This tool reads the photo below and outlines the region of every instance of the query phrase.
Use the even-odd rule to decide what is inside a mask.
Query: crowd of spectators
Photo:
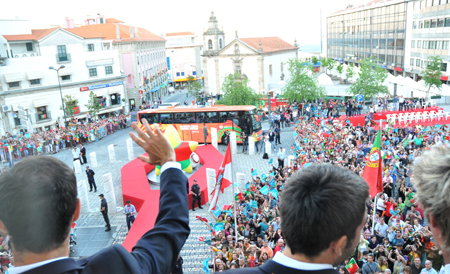
[[[236,201],[231,208],[226,207],[211,212],[216,222],[205,222],[213,234],[210,249],[214,256],[214,265],[209,266],[218,272],[228,269],[260,266],[273,257],[276,252],[283,252],[284,244],[282,225],[279,215],[278,208],[284,187],[290,177],[299,170],[306,168],[312,164],[324,164],[339,165],[349,169],[357,174],[362,175],[366,161],[379,128],[366,113],[365,124],[351,125],[348,120],[340,121],[332,118],[326,119],[327,114],[319,111],[318,106],[333,104],[331,112],[335,111],[334,101],[320,104],[309,103],[302,106],[294,104],[276,109],[269,118],[276,128],[283,126],[286,117],[294,121],[294,141],[290,150],[291,157],[274,167],[274,159],[269,159],[269,168],[260,174],[252,170],[252,178],[236,197]],[[438,125],[430,127],[410,126],[395,128],[387,124],[382,130],[381,151],[383,159],[383,192],[377,194],[377,198],[367,199],[367,221],[362,230],[360,242],[352,255],[337,268],[341,274],[348,274],[347,265],[352,258],[356,261],[359,267],[358,272],[365,274],[379,273],[392,274],[437,274],[443,265],[443,258],[440,251],[434,246],[434,239],[422,210],[416,203],[412,174],[414,163],[420,159],[422,153],[438,145],[448,145],[448,127]],[[236,207],[236,224],[233,216]],[[262,142],[269,142],[268,138]]]
[[[0,249],[0,263],[1,267],[0,272],[4,274],[8,273],[8,270],[14,268],[14,258],[10,244],[9,238],[8,236],[6,237],[0,237],[0,244],[1,242]]]
[[[72,147],[79,144],[97,141],[102,138],[119,130],[127,127],[128,116],[120,115],[99,119],[94,121],[90,119],[83,121],[76,119],[71,119],[68,123],[68,129],[57,123],[46,131],[41,131],[30,133],[17,134],[17,135],[8,134],[2,137],[0,145],[0,161],[10,161],[10,151],[13,160],[15,161],[25,157],[36,155],[40,155],[48,153],[57,153],[61,150]]]

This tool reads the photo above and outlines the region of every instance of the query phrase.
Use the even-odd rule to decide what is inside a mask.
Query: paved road
[[[185,100],[189,105],[191,101],[195,99],[193,98],[195,97],[187,96],[187,90],[185,89],[180,92],[179,90],[175,90],[175,93],[167,96],[162,99],[163,101],[163,103],[170,102],[179,102],[182,106]]]

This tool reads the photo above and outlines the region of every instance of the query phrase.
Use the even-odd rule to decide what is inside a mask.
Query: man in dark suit
[[[76,261],[69,257],[69,233],[71,225],[80,217],[81,203],[77,196],[76,178],[72,169],[58,159],[46,156],[30,157],[15,165],[0,176],[0,200],[2,204],[0,211],[0,235],[10,235],[15,259],[15,272],[28,274],[47,273],[57,274],[64,273],[72,274],[85,273],[105,274],[116,273],[170,273],[173,269],[179,253],[189,234],[189,221],[188,202],[186,189],[188,182],[181,170],[181,165],[176,162],[175,151],[156,125],[155,134],[150,128],[144,120],[145,134],[134,122],[132,126],[142,139],[131,133],[131,138],[147,152],[148,156],[139,156],[140,159],[152,165],[161,165],[161,176],[159,212],[155,222],[154,228],[145,233],[137,242],[131,253],[118,244],[105,249],[92,256]]]
[[[111,230],[110,221],[109,222],[108,211],[108,206],[106,198],[104,198],[104,194],[100,194],[99,196],[101,200],[101,204],[100,211],[102,214],[106,224],[105,227],[108,228],[104,231],[106,232]]]
[[[83,160],[81,164],[85,164],[87,163],[86,150],[83,144],[80,144],[81,149],[80,150],[81,154],[80,154]]]
[[[260,267],[236,269],[229,272],[234,273],[279,273],[288,274],[293,273],[316,274],[338,274],[339,272],[332,268],[343,262],[354,250],[360,239],[360,232],[367,218],[365,202],[369,195],[368,186],[363,178],[342,167],[329,165],[313,165],[291,177],[281,195],[280,213],[283,224],[283,238],[285,242],[285,249],[279,252],[270,260]]]
[[[97,189],[94,177],[95,173],[94,171],[87,166],[86,169],[86,173],[87,175],[90,188],[90,192],[92,192],[93,188],[96,190],[93,192],[97,192]]]

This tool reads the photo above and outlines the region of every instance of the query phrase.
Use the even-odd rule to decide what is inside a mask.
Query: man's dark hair
[[[369,187],[363,178],[344,168],[337,166],[324,164],[322,165],[313,165],[290,178],[281,196],[280,213],[283,226],[283,235],[293,254],[301,253],[311,258],[315,257],[328,248],[332,242],[346,235],[348,240],[346,249],[351,245],[356,233],[356,229],[361,223],[366,211],[365,202],[369,195]]]
[[[71,168],[58,159],[46,156],[27,158],[16,164],[9,170],[0,175],[0,200],[3,204],[0,208],[0,219],[4,224],[8,231],[16,251],[25,251],[39,254],[53,250],[63,245],[68,235],[75,210],[77,201],[77,191],[76,178]]]

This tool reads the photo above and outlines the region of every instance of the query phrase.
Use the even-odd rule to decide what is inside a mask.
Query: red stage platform
[[[123,199],[124,205],[128,199],[136,208],[138,214],[123,244],[123,246],[130,252],[134,246],[144,233],[153,228],[159,209],[159,202],[160,190],[151,190],[147,177],[147,174],[153,170],[154,166],[144,163],[140,159],[136,159],[125,165],[121,170]],[[211,145],[205,146],[198,146],[195,152],[199,155],[201,166],[189,179],[189,188],[193,183],[196,178],[201,190],[201,205],[208,203],[206,175],[206,168],[212,168],[218,171],[224,156]],[[191,208],[192,195],[188,194],[189,205]]]

